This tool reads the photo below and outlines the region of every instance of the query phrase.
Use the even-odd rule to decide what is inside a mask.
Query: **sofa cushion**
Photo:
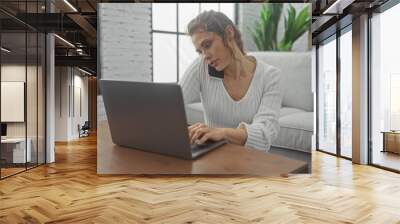
[[[307,112],[305,111],[297,108],[287,107],[282,107],[280,111],[280,117],[283,117],[291,114],[298,113]]]
[[[309,112],[313,111],[313,99],[311,83],[312,78],[311,67],[311,52],[249,52],[249,54],[266,63],[281,69],[281,87],[283,95],[282,104],[283,107],[292,107],[302,109]]]
[[[300,151],[307,152],[311,152],[311,145],[313,130],[313,112],[300,112],[298,113],[293,113],[285,116],[281,116],[279,120],[280,126],[280,131],[277,139],[273,142],[272,146],[287,148]]]

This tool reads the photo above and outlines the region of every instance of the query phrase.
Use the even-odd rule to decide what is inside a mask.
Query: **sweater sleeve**
[[[189,104],[197,102],[200,102],[200,93],[201,89],[200,74],[200,70],[202,62],[201,57],[197,57],[192,63],[186,70],[183,76],[179,82],[180,87],[181,85],[184,102],[185,104]]]
[[[282,99],[281,93],[280,80],[280,70],[274,69],[270,74],[269,78],[266,83],[264,88],[261,102],[258,110],[256,114],[253,119],[251,124],[241,122],[239,126],[244,125],[246,129],[248,135],[244,146],[256,149],[265,151],[269,151],[271,145],[278,135],[280,127],[278,122]]]

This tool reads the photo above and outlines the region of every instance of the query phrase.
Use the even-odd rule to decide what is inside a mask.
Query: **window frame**
[[[176,37],[176,83],[180,81],[179,78],[180,71],[179,68],[180,61],[179,50],[180,49],[179,38],[181,36],[188,36],[188,34],[184,32],[180,32],[179,29],[179,4],[198,4],[199,6],[199,14],[201,11],[201,6],[202,2],[196,3],[182,3],[176,2],[176,31],[172,31],[158,30],[153,28],[153,4],[164,4],[162,3],[151,3],[151,31],[152,41],[153,39],[153,33],[168,34],[175,35]],[[224,2],[218,2],[218,12],[220,9],[220,4],[229,3],[233,4],[233,10],[234,16],[233,14],[234,21],[233,21],[236,26],[238,25],[238,3]],[[154,82],[154,64],[152,60],[151,67],[151,81]],[[152,59],[153,59],[154,52],[153,45],[153,41],[151,45]],[[206,3],[208,2],[203,2]]]
[[[316,78],[316,112],[316,151],[326,153],[337,157],[346,159],[351,161],[352,158],[342,155],[341,150],[341,120],[340,116],[341,110],[340,106],[341,104],[340,98],[341,92],[340,93],[341,78],[340,80],[341,72],[341,67],[340,62],[341,58],[340,51],[340,42],[341,36],[348,32],[352,32],[352,23],[348,24],[331,35],[320,41],[316,45],[316,66],[315,70]],[[319,63],[320,58],[319,55],[319,49],[320,45],[327,43],[331,41],[336,41],[336,86],[336,152],[334,153],[330,152],[319,147],[319,109],[320,111],[319,96]]]
[[[379,14],[383,13],[388,10],[397,5],[400,4],[398,0],[388,0],[388,1],[376,8],[372,10],[368,11],[368,17],[367,24],[368,22],[367,29],[368,27],[367,34],[368,44],[367,42],[368,50],[367,57],[368,63],[367,61],[368,70],[367,68],[368,84],[368,100],[367,104],[368,109],[367,113],[368,121],[367,127],[368,143],[368,152],[367,159],[368,165],[379,168],[385,170],[397,173],[400,173],[400,170],[381,165],[373,162],[373,153],[374,149],[373,144],[373,130],[372,123],[373,119],[372,106],[372,96],[373,92],[372,87],[372,76],[373,78],[372,70],[373,72],[372,65],[372,44],[373,46],[372,39],[372,21],[374,17],[374,14]]]

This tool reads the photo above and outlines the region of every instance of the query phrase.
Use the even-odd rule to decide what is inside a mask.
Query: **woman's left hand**
[[[190,136],[191,136],[190,142],[191,144],[195,143],[197,144],[201,144],[208,140],[209,140],[217,141],[225,139],[225,133],[224,128],[211,128],[204,124],[198,125],[200,124],[196,124],[189,127],[189,132],[191,132]],[[192,127],[195,126],[195,128]]]

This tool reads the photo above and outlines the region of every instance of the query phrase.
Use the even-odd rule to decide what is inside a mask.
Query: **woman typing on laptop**
[[[207,11],[200,14],[188,24],[188,32],[197,51],[200,55],[188,68],[180,82],[182,89],[185,104],[197,102],[200,97],[204,107],[206,124],[200,123],[193,124],[189,128],[189,137],[191,143],[201,144],[208,140],[218,141],[225,139],[232,143],[256,149],[268,151],[272,142],[277,137],[279,130],[278,118],[281,105],[280,80],[280,71],[275,67],[268,65],[245,53],[240,33],[231,20],[221,12]]]

